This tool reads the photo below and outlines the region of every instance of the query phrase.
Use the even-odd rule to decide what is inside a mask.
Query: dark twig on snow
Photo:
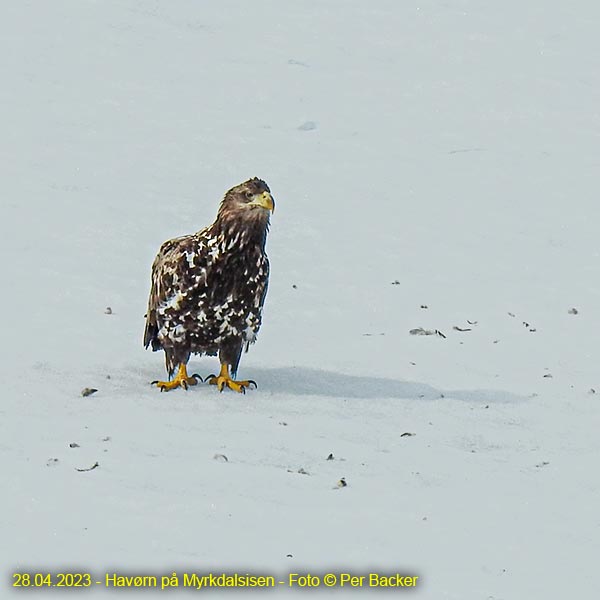
[[[99,467],[99,463],[96,461],[91,467],[87,468],[77,468],[75,469],[79,472],[87,472],[95,469]]]

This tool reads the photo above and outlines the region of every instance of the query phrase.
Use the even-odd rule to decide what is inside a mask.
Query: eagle
[[[269,281],[269,263],[265,247],[270,220],[275,204],[268,185],[262,180],[254,177],[225,192],[214,223],[196,233],[169,240],[162,244],[152,266],[150,291],[143,344],[155,351],[164,350],[168,381],[152,381],[162,392],[197,384],[199,380],[215,385],[221,391],[226,388],[243,393],[255,382],[251,380],[235,381],[242,350],[255,342],[262,320],[262,311]],[[188,375],[187,364],[192,354],[219,356],[220,375],[209,375],[204,381],[198,374]]]

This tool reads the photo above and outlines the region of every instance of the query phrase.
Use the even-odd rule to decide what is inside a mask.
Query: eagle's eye
[[[245,197],[249,200],[252,199],[253,195],[254,194],[250,191],[246,191],[245,193]]]

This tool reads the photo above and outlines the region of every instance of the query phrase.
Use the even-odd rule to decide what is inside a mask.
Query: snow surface
[[[406,597],[471,600],[591,598],[600,588],[600,441],[598,175],[600,164],[600,6],[591,0],[558,3],[539,0],[299,1],[14,0],[2,3],[0,23],[2,255],[2,397],[0,427],[2,597],[17,595],[10,587],[15,570],[61,569],[136,573],[226,570],[267,574],[389,571],[420,575],[419,586]],[[277,202],[268,247],[273,272],[258,343],[242,359],[239,375],[258,380],[259,389],[242,397],[206,386],[161,395],[148,382],[164,375],[163,356],[144,351],[141,344],[151,262],[161,242],[211,223],[224,190],[256,174],[269,182]],[[191,372],[214,373],[217,360],[197,357]],[[408,335],[416,327],[441,331],[446,337]],[[309,597],[347,593],[322,588],[297,593]],[[120,595],[97,587],[93,596]],[[370,597],[376,592],[365,588],[353,595]],[[84,399],[84,386],[100,390]]]

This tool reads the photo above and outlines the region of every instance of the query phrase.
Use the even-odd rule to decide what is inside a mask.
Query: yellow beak
[[[274,212],[275,208],[274,200],[269,192],[266,191],[261,194],[255,195],[252,201],[247,204],[254,206],[258,206],[271,211]]]

